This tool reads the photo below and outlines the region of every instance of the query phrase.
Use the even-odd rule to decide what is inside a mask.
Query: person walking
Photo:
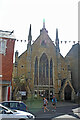
[[[46,98],[44,97],[43,101],[44,111],[45,113],[46,111],[45,110],[49,111],[49,109],[47,107],[48,102]]]
[[[56,111],[56,106],[57,100],[55,96],[53,96],[52,100],[52,104],[53,110],[51,111]]]

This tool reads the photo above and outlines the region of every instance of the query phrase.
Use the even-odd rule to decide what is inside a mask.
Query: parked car
[[[0,119],[3,120],[34,120],[35,118],[36,117],[32,114],[28,112],[21,111],[17,110],[12,110],[6,107],[1,104],[0,105]]]
[[[27,105],[25,104],[21,101],[3,101],[1,104],[13,110],[16,110],[27,111]]]

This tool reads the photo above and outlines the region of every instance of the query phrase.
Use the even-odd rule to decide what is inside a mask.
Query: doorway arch
[[[67,85],[64,90],[65,100],[71,100],[72,92],[72,90],[70,86],[68,85]]]

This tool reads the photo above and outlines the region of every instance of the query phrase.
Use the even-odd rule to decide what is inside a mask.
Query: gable
[[[33,44],[32,47],[33,48],[37,47],[36,48],[46,49],[50,50],[48,49],[56,49],[54,44],[52,40],[50,38],[48,34],[45,29],[40,33],[40,34]]]
[[[63,92],[65,88],[68,84],[70,86],[73,91],[75,91],[70,81],[71,80],[66,79],[63,84],[62,86],[62,90]]]

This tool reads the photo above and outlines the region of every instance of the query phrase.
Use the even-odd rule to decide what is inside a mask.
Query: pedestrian
[[[53,110],[51,111],[56,111],[56,106],[57,100],[55,96],[53,96],[52,100],[52,104]]]
[[[45,113],[46,111],[45,110],[49,111],[49,109],[47,107],[48,102],[46,98],[44,97],[43,101],[44,111]]]

